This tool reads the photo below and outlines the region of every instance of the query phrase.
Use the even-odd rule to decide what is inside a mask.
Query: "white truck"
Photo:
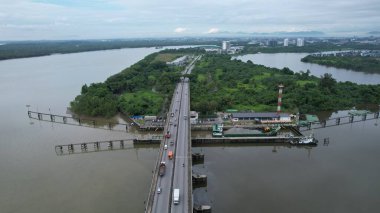
[[[174,204],[178,204],[179,202],[179,196],[180,190],[178,189],[174,189],[173,196],[173,202]]]

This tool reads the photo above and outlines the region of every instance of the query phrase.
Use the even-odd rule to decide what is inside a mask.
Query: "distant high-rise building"
[[[286,38],[284,40],[284,44],[283,42],[284,46],[288,46],[289,44],[289,40],[290,39]]]
[[[222,51],[228,51],[229,50],[231,46],[229,41],[223,41],[222,44]]]
[[[300,46],[304,46],[304,39],[300,38],[297,38],[297,46],[302,47]]]
[[[269,46],[273,47],[277,45],[277,41],[275,40],[270,40],[267,42],[268,46]]]

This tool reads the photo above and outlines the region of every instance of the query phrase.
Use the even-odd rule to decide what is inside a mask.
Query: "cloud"
[[[266,33],[284,31],[319,31],[324,32],[328,35],[347,35],[347,32],[360,34],[380,30],[380,0],[320,0],[316,1],[294,0],[288,0],[286,5],[282,0],[219,0],[195,1],[177,0],[174,5],[172,1],[162,0],[141,0],[137,1],[119,0],[91,0],[91,5],[88,1],[66,0],[1,0],[0,15],[0,40],[15,40],[20,39],[35,40],[59,38],[64,39],[70,39],[73,35],[77,35],[81,38],[102,38],[149,37],[175,35],[210,35],[223,34],[227,32],[251,32]]]
[[[177,33],[183,33],[188,30],[185,28],[179,27],[175,29],[174,32]]]
[[[205,33],[212,34],[219,33],[220,30],[217,28],[211,28]]]

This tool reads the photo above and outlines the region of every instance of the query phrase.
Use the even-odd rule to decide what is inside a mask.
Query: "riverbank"
[[[326,66],[340,68],[349,69],[355,71],[359,71],[371,73],[380,73],[380,59],[379,57],[375,57],[353,56],[315,56],[309,55],[301,59],[302,62],[313,63]]]
[[[359,84],[364,84],[369,85],[380,84],[380,74],[359,72],[341,68],[329,67],[322,65],[310,63],[303,62],[300,60],[310,54],[307,53],[262,53],[258,54],[251,54],[236,56],[233,58],[246,62],[250,61],[256,64],[262,65],[264,66],[273,68],[282,69],[286,67],[295,72],[305,72],[310,71],[310,75],[313,75],[318,77],[323,75],[325,73],[329,73],[339,82],[345,82],[347,81]]]
[[[166,111],[176,84],[180,78],[184,65],[189,62],[194,55],[204,53],[204,49],[194,48],[189,48],[185,49],[169,49],[148,55],[144,59],[114,75],[109,77],[103,83],[93,83],[88,86],[87,84],[83,85],[81,89],[81,94],[76,97],[70,104],[72,111],[79,115],[98,116],[111,117],[118,113],[133,115],[156,115],[163,117]],[[189,56],[183,64],[175,65],[170,65],[167,63],[173,59],[185,55]]]
[[[56,54],[78,53],[83,52],[129,48],[133,48],[154,47],[158,49],[169,46],[177,46],[200,45],[218,45],[222,41],[207,39],[202,40],[194,39],[189,39],[185,40],[181,39],[167,39],[163,40],[157,39],[130,39],[126,40],[120,39],[110,39],[108,40],[79,40],[57,41],[30,41],[10,42],[6,42],[2,45],[0,45],[0,60],[14,59],[19,58],[26,58],[51,55]]]
[[[246,45],[242,52],[239,54],[245,54],[268,53],[311,53],[327,51],[331,51],[354,50],[360,50],[364,49],[371,50],[380,50],[380,45],[368,44],[359,43],[351,42],[343,44],[339,44],[339,45],[327,42],[316,42],[314,43],[308,43],[303,46],[297,46],[293,45],[287,46],[268,46],[250,45]]]
[[[282,110],[289,112],[297,112],[304,113],[328,110],[349,109],[359,104],[366,103],[378,104],[380,100],[380,84],[376,85],[360,85],[349,82],[337,82],[331,75],[326,73],[319,78],[310,75],[310,72],[300,72],[296,73],[288,68],[279,69],[267,67],[255,64],[250,61],[246,63],[239,60],[231,60],[230,56],[222,55],[213,55],[205,55],[194,69],[191,78],[191,109],[205,114],[217,111],[225,111],[228,109],[236,109],[240,111],[276,111],[278,92],[278,85],[281,84],[285,85],[282,102]]]

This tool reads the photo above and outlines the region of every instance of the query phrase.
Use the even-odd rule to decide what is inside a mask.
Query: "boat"
[[[299,138],[299,140],[294,140],[290,141],[291,144],[298,145],[317,145],[318,141],[314,137],[312,133],[311,135]]]

